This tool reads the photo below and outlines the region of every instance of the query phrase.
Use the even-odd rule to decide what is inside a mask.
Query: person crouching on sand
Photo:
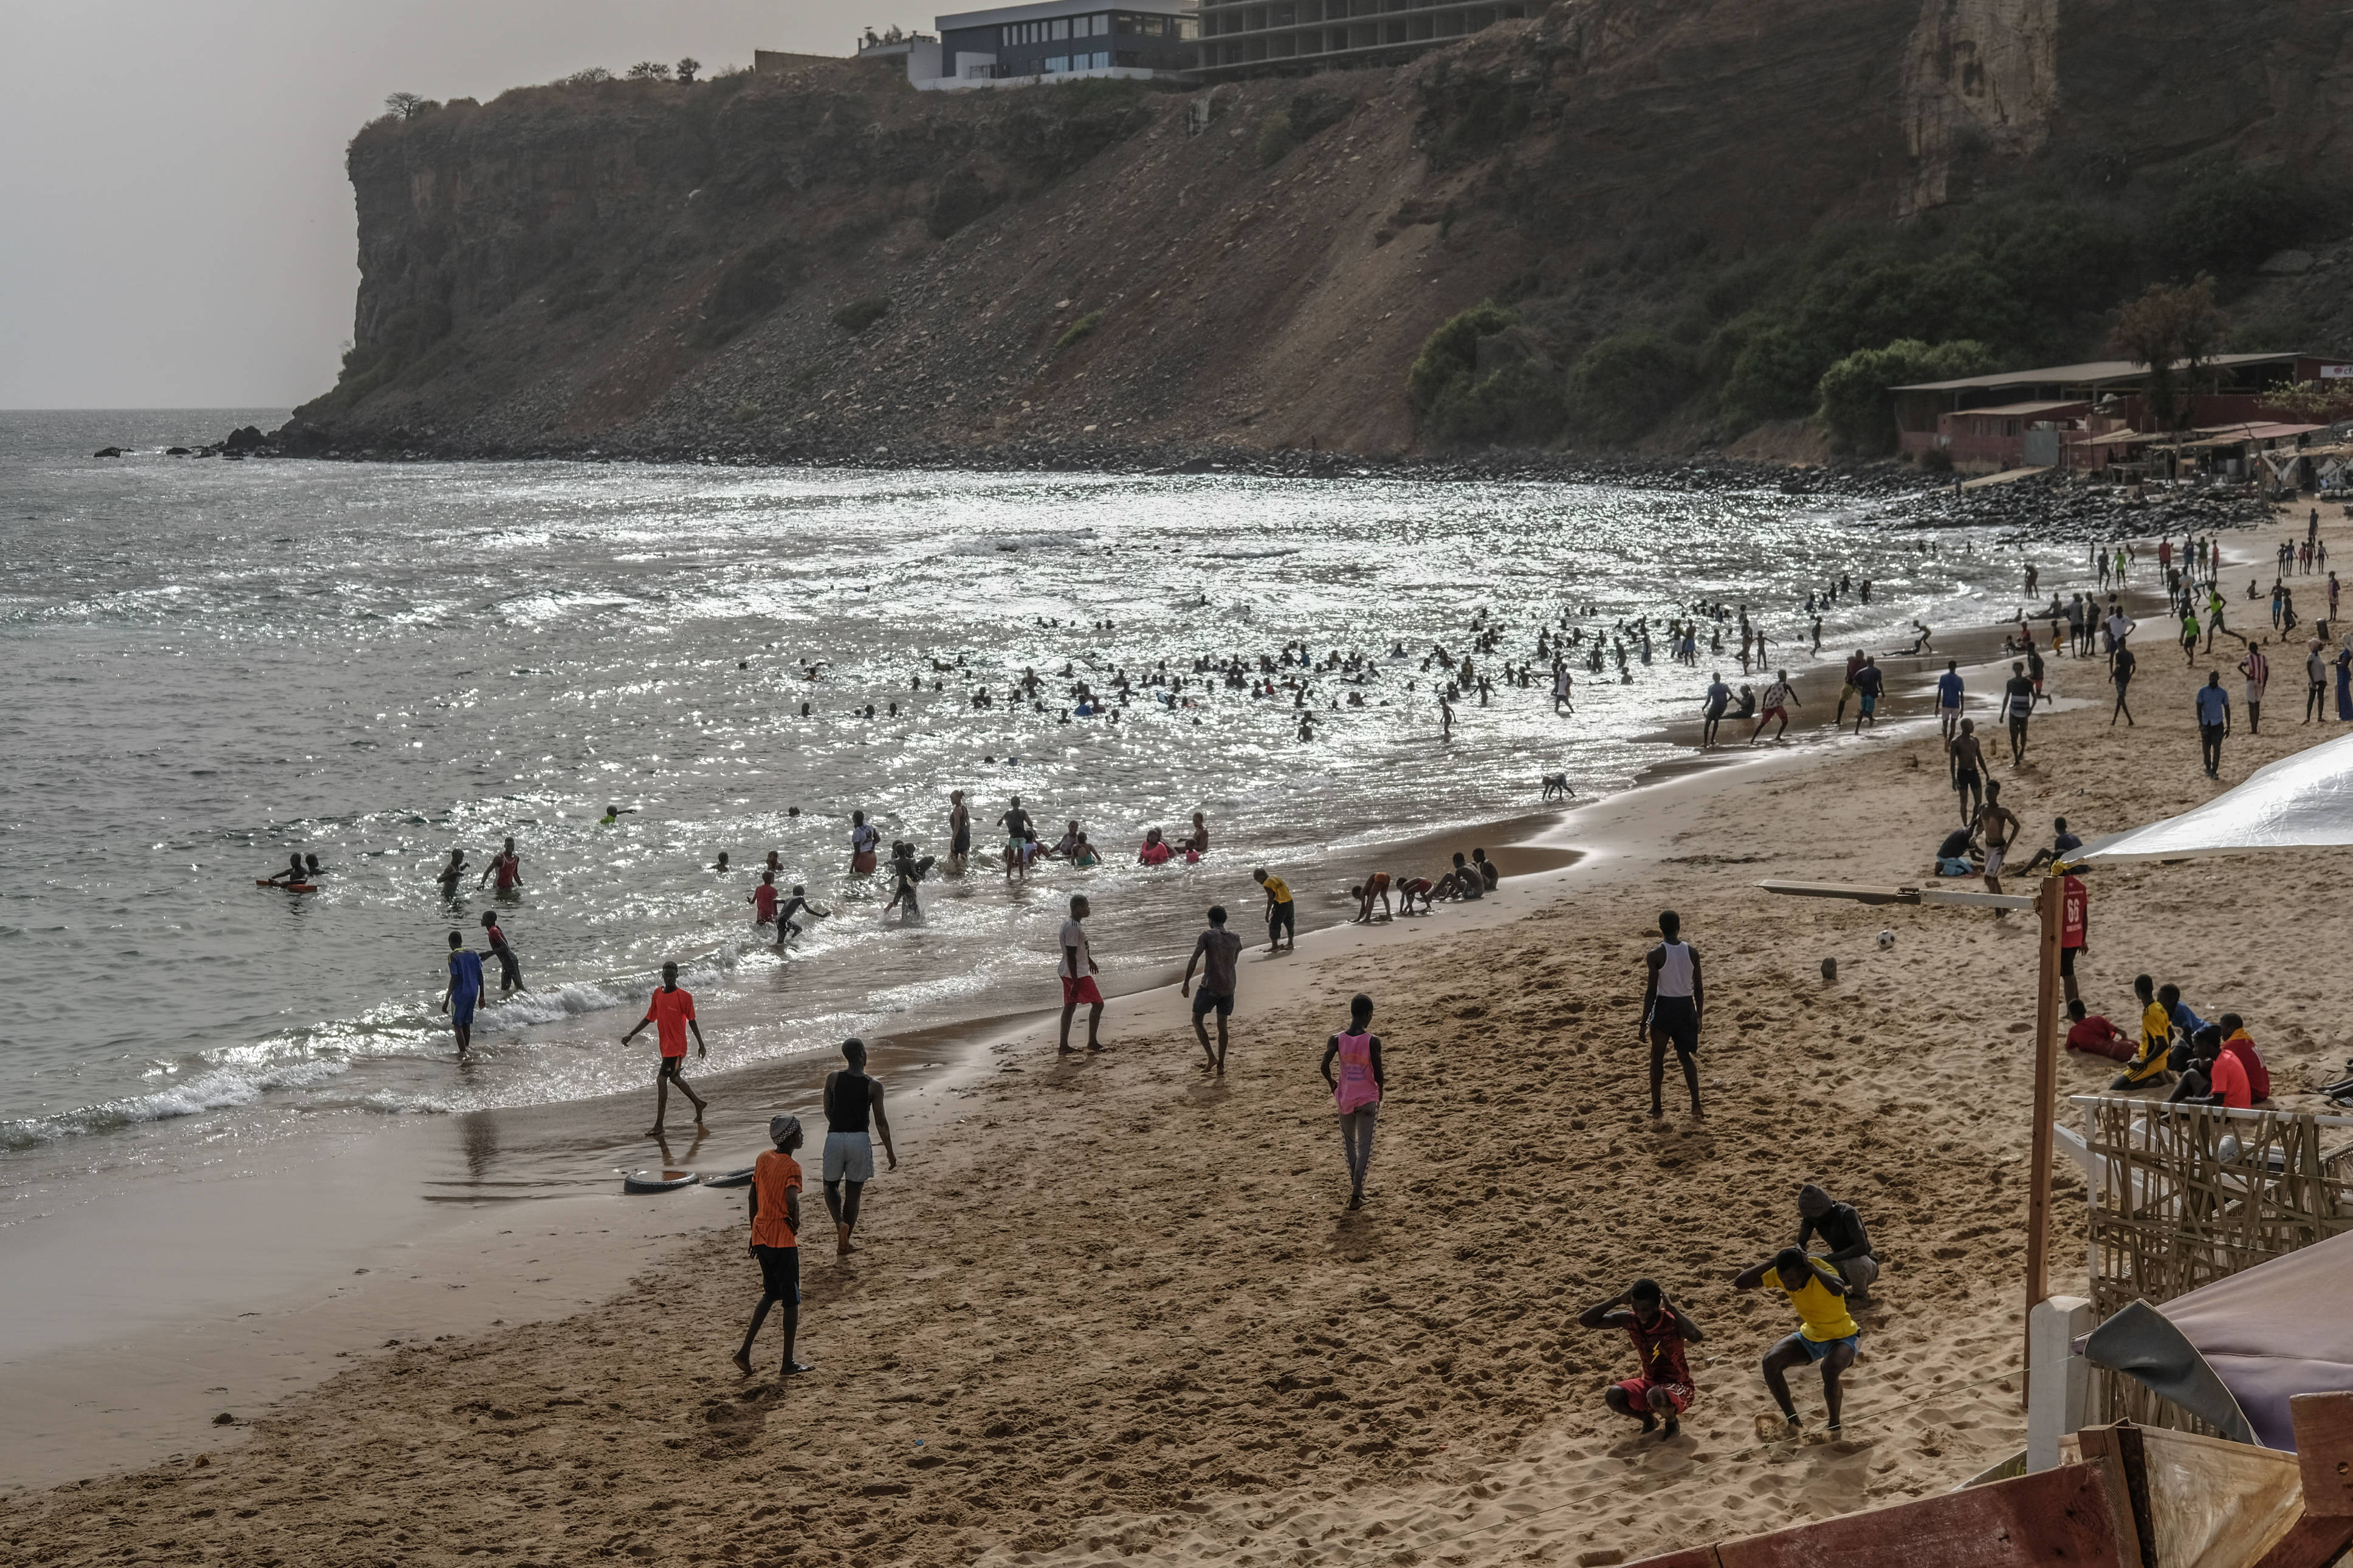
[[[1839,1379],[1859,1355],[1860,1330],[1848,1310],[1848,1288],[1834,1267],[1792,1247],[1734,1277],[1735,1289],[1752,1289],[1769,1285],[1784,1290],[1800,1318],[1802,1327],[1774,1345],[1761,1361],[1762,1374],[1788,1426],[1793,1430],[1801,1426],[1785,1376],[1787,1370],[1808,1362],[1820,1364],[1828,1431],[1841,1431],[1842,1394]]]
[[[1637,1279],[1625,1293],[1586,1309],[1578,1320],[1582,1327],[1596,1330],[1620,1329],[1628,1333],[1642,1369],[1636,1376],[1613,1384],[1603,1394],[1608,1407],[1620,1414],[1639,1418],[1645,1434],[1657,1428],[1663,1419],[1662,1441],[1679,1436],[1679,1416],[1689,1409],[1696,1395],[1686,1365],[1683,1345],[1703,1342],[1705,1334],[1682,1310],[1665,1301],[1661,1286],[1650,1279]]]
[[[1368,1029],[1375,1005],[1369,996],[1360,993],[1351,1000],[1351,1022],[1346,1031],[1329,1037],[1320,1070],[1334,1091],[1351,1183],[1350,1211],[1362,1208],[1373,1147],[1377,1111],[1385,1086],[1380,1039]],[[1336,1058],[1341,1070],[1335,1079],[1333,1068]]]
[[[742,1344],[733,1360],[745,1376],[752,1375],[751,1349],[772,1307],[780,1307],[783,1342],[780,1376],[794,1376],[812,1370],[794,1358],[799,1308],[799,1251],[797,1243],[803,1171],[792,1155],[805,1139],[797,1117],[786,1115],[773,1118],[768,1128],[775,1148],[759,1155],[749,1192],[750,1238],[748,1251],[761,1268],[764,1290]]]

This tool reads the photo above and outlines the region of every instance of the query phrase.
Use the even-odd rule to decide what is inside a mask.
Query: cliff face
[[[344,378],[301,415],[345,448],[411,445],[449,450],[916,456],[1017,440],[1401,448],[1419,438],[1404,374],[1433,327],[1484,298],[1518,301],[1559,363],[1624,327],[1653,325],[1694,345],[1741,301],[1740,278],[1829,234],[1919,223],[2017,191],[2123,221],[2217,158],[2328,170],[2348,151],[2348,11],[2313,0],[2185,0],[2154,13],[2114,0],[1562,0],[1533,22],[1506,24],[1408,67],[1170,93],[1102,82],[1003,93],[917,94],[887,71],[846,62],[787,77],[532,89],[369,126],[351,144],[363,278]],[[1661,440],[1710,434],[1697,404]]]

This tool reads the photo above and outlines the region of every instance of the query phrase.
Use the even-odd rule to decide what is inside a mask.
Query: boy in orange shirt
[[[653,992],[646,1016],[621,1041],[626,1047],[649,1024],[657,1024],[659,1059],[657,1075],[658,1100],[656,1122],[647,1136],[659,1138],[663,1131],[669,1087],[674,1082],[694,1106],[696,1125],[702,1126],[707,1102],[697,1095],[682,1077],[688,1030],[692,1030],[699,1057],[707,1057],[707,1047],[696,1020],[691,994],[677,984],[678,965],[668,962],[662,968],[663,985]]]
[[[775,1148],[759,1155],[749,1191],[750,1254],[761,1266],[764,1291],[741,1347],[733,1359],[745,1377],[752,1374],[751,1348],[772,1306],[780,1306],[784,1344],[780,1376],[793,1376],[812,1370],[794,1359],[800,1293],[797,1237],[803,1177],[801,1165],[791,1156],[805,1140],[798,1118],[786,1115],[772,1119],[769,1129]]]

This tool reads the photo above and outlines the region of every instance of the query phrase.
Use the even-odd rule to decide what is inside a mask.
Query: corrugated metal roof
[[[2052,401],[2039,401],[1980,407],[1972,407],[1956,411],[1954,416],[2021,416],[2065,408],[2085,407],[2087,400],[2079,398]]]
[[[2110,360],[2038,368],[1893,387],[1893,391],[1952,391],[2048,384],[2082,384],[2134,378],[2147,374],[2146,362]],[[2223,354],[2203,362],[2209,367],[2229,367],[2272,363],[2290,363],[2306,356],[2296,353]]]

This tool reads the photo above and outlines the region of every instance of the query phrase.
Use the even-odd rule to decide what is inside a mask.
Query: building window
[[[1066,56],[1046,58],[1042,64],[1042,69],[1047,74],[1059,74],[1067,73],[1070,68],[1070,58]]]
[[[1108,51],[1095,51],[1089,58],[1092,63],[1091,68],[1099,69],[1110,68],[1112,57]]]
[[[1067,40],[1070,36],[1070,23],[1068,18],[1057,18],[1051,21],[1051,38],[1056,41]]]

